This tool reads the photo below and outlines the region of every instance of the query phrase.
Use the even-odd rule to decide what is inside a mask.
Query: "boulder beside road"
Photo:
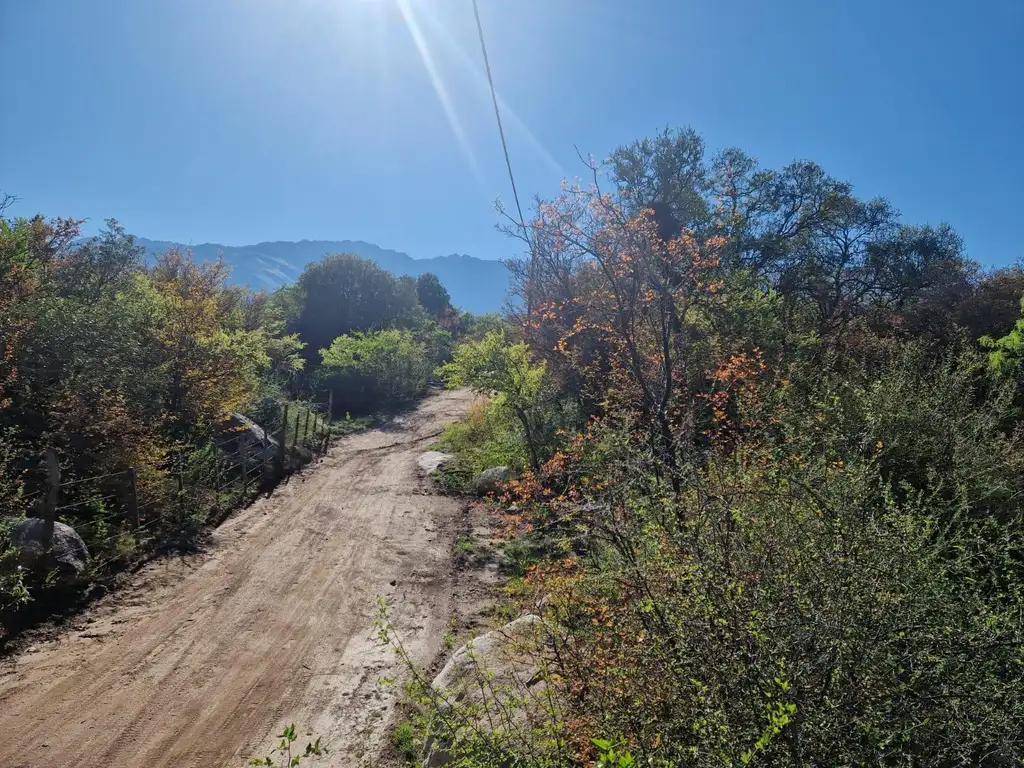
[[[425,474],[429,474],[442,468],[454,460],[455,456],[449,453],[437,451],[427,451],[419,456],[417,460],[417,465]]]
[[[512,478],[512,472],[510,468],[506,466],[497,466],[486,469],[473,477],[471,485],[473,492],[480,496],[485,496],[492,493],[497,493],[501,491],[506,483]]]
[[[10,533],[11,542],[17,552],[18,563],[28,570],[47,572],[54,572],[59,583],[67,585],[76,583],[80,580],[86,568],[89,557],[88,549],[80,535],[70,526],[61,522],[55,522],[52,541],[48,551],[45,540],[45,521],[40,518],[26,518],[13,526]]]
[[[502,734],[495,736],[512,744],[519,744],[518,734],[525,735],[533,727],[548,716],[543,695],[544,683],[539,664],[548,635],[541,617],[529,613],[502,627],[475,638],[457,650],[432,682],[439,710],[447,713],[456,722],[474,721],[471,731],[488,730],[488,723],[503,722]],[[450,763],[452,746],[459,737],[458,733],[431,734],[426,743],[423,768],[439,768]]]

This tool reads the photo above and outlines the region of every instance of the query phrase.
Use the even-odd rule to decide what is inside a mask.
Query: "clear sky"
[[[516,245],[494,231],[493,200],[511,199],[480,58],[470,0],[0,0],[0,189],[22,198],[15,212],[88,217],[93,228],[108,215],[120,219],[131,232],[156,239],[240,245],[266,240],[361,239],[423,257],[459,252],[485,257],[507,256]],[[616,146],[668,126],[692,125],[713,150],[738,145],[770,167],[809,157],[868,196],[887,195],[911,223],[949,221],[964,236],[970,253],[987,265],[1007,264],[1024,255],[1021,214],[1024,197],[1024,0],[479,0],[496,80],[506,110],[507,134],[521,194],[555,194],[561,177],[581,172],[574,146],[603,158]]]

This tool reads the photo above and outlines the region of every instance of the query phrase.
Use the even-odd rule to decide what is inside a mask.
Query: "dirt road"
[[[398,428],[361,433],[341,441],[321,464],[220,526],[208,554],[162,560],[141,571],[132,587],[103,602],[68,633],[34,647],[0,668],[0,762],[4,768],[125,768],[241,766],[267,746],[283,724],[295,721],[302,733],[321,735],[333,754],[317,766],[374,765],[394,704],[394,694],[377,681],[397,672],[392,652],[378,645],[373,629],[376,595],[384,595],[393,606],[394,622],[414,656],[426,662],[439,650],[452,606],[449,528],[458,508],[454,500],[426,494],[415,460],[434,436],[468,407],[470,395],[446,392],[432,395]]]

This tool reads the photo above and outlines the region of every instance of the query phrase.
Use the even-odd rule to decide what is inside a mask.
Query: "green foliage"
[[[292,768],[307,763],[311,760],[328,754],[327,748],[321,745],[321,740],[318,736],[314,742],[308,742],[302,752],[293,754],[293,746],[298,739],[295,724],[289,724],[277,737],[280,741],[277,747],[267,756],[251,759],[249,765],[270,768]]]
[[[189,424],[214,424],[224,410],[239,410],[246,404],[257,386],[261,374],[269,368],[271,362],[265,348],[266,332],[246,330],[239,322],[241,313],[236,294],[227,286],[228,268],[221,262],[196,264],[189,253],[171,251],[159,257],[152,271],[152,279],[162,316],[157,333],[162,355],[161,364],[170,381],[166,404],[167,409],[176,419]]]
[[[432,372],[438,366],[450,361],[453,352],[454,340],[452,333],[446,330],[433,320],[426,320],[414,326],[413,331],[414,339],[423,345],[427,362],[430,366]]]
[[[386,404],[407,401],[425,391],[432,366],[425,344],[416,340],[411,330],[386,330],[339,336],[331,344],[329,348],[321,350],[322,364],[319,373],[321,383],[335,391],[335,410],[350,410],[360,414],[375,410]]]
[[[421,747],[416,729],[412,723],[407,720],[403,720],[396,725],[391,735],[391,743],[396,754],[405,765],[415,765],[420,755]]]
[[[350,434],[374,427],[384,423],[380,415],[373,415],[358,417],[354,417],[347,411],[343,418],[339,418],[331,423],[332,434],[339,435],[345,435]]]
[[[997,339],[987,336],[981,338],[982,345],[991,350],[989,357],[991,367],[999,374],[1018,375],[1024,366],[1024,298],[1021,298],[1021,311],[1022,317],[1017,320],[1013,328],[1005,335]]]
[[[0,517],[0,613],[14,609],[30,600],[30,594],[25,584],[25,574],[23,568],[17,561],[17,551],[11,546],[9,535],[11,528],[18,522],[18,518],[6,518]]]
[[[196,263],[189,252],[169,251],[145,267],[135,241],[112,219],[98,237],[80,241],[77,221],[36,219],[0,220],[0,516],[14,518],[36,511],[32,506],[44,490],[45,474],[41,459],[46,449],[55,450],[66,486],[59,494],[60,519],[73,525],[90,547],[92,578],[104,578],[108,569],[128,562],[136,551],[165,539],[194,536],[214,509],[242,502],[240,468],[248,469],[250,498],[264,474],[254,458],[243,463],[216,447],[226,412],[252,410],[273,433],[279,428],[280,403],[294,398],[302,369],[302,340],[286,331],[295,295],[254,293],[230,284],[224,263]],[[26,582],[5,551],[0,599],[8,607],[25,601],[24,588],[36,589],[47,585]],[[133,498],[140,502],[140,529],[134,530]],[[136,489],[129,488],[127,469],[136,468]]]
[[[302,296],[301,308],[295,322],[295,329],[306,344],[311,360],[317,351],[329,348],[335,338],[360,332],[370,332],[403,325],[412,318],[418,306],[415,280],[398,279],[369,260],[350,254],[336,254],[307,266],[297,282]]]
[[[570,634],[559,654],[568,662],[559,672],[574,681],[587,674],[587,691],[578,709],[627,738],[634,757],[682,765],[773,764],[898,764],[910,754],[925,764],[937,764],[958,753],[976,765],[984,754],[1018,755],[1023,688],[1019,656],[1021,595],[1019,585],[1008,590],[1000,580],[1018,572],[1009,545],[1018,532],[987,527],[988,539],[953,524],[951,507],[941,511],[923,498],[900,504],[885,491],[872,461],[840,462],[821,456],[794,460],[784,452],[748,446],[742,463],[726,462],[699,474],[679,499],[656,501],[638,481],[618,478],[622,506],[593,521],[603,528],[614,526],[618,536],[600,557],[600,566],[566,582],[552,581],[556,617]],[[644,585],[644,599],[632,599],[628,585]]]
[[[456,348],[452,362],[441,367],[440,374],[449,387],[468,387],[478,393],[495,396],[495,407],[503,411],[518,422],[533,466],[539,466],[543,410],[546,405],[544,366],[532,364],[529,349],[525,343],[507,344],[503,331],[491,331],[478,341],[468,341]]]
[[[965,257],[960,239],[949,226],[908,226],[884,199],[865,200],[810,161],[770,171],[736,149],[705,160],[702,138],[684,129],[622,147],[611,156],[611,190],[568,185],[557,199],[540,203],[530,239],[531,258],[511,268],[523,310],[513,318],[522,345],[492,333],[459,348],[442,372],[450,383],[500,395],[446,432],[442,445],[480,467],[526,450],[530,438],[571,424],[573,434],[535,441],[530,470],[508,484],[508,524],[519,534],[503,547],[524,611],[536,612],[539,594],[551,641],[532,658],[554,704],[511,742],[501,706],[474,721],[497,723],[482,733],[455,727],[468,766],[499,744],[507,765],[571,764],[677,766],[788,765],[1017,765],[1024,759],[1024,575],[1020,545],[1024,529],[1024,429],[1020,411],[1024,336],[1021,270],[985,271]],[[501,398],[530,391],[528,426],[509,433],[517,414]],[[568,400],[577,407],[568,417],[549,404]],[[423,704],[439,718],[450,709]]]
[[[462,419],[447,426],[439,440],[441,449],[452,453],[458,457],[458,468],[469,476],[488,468],[501,465],[522,468],[528,465],[529,457],[519,424],[501,407],[493,403],[479,401],[472,406],[469,413]]]
[[[516,716],[518,708],[524,703],[521,695],[499,682],[481,665],[477,665],[480,701],[476,695],[465,696],[448,691],[435,690],[413,661],[388,617],[386,602],[378,597],[377,635],[381,643],[391,648],[409,674],[403,687],[410,713],[408,733],[413,739],[443,750],[447,758],[443,764],[468,768],[486,768],[503,765],[517,765],[550,768],[570,764],[558,751],[560,728],[550,729],[544,717],[540,724]],[[470,659],[476,659],[471,645],[468,651]],[[536,699],[543,701],[547,697],[540,691]],[[431,761],[440,757],[434,752]]]
[[[431,273],[424,273],[417,278],[416,284],[417,298],[420,305],[426,310],[428,314],[436,318],[440,317],[452,308],[449,294],[437,276]]]
[[[593,739],[592,742],[598,751],[598,758],[596,764],[596,768],[632,768],[637,764],[630,753],[617,750],[618,744],[610,740],[604,739]]]
[[[478,340],[493,332],[502,332],[506,330],[507,326],[505,318],[497,313],[490,313],[474,315],[467,312],[463,319],[464,332],[468,336]]]

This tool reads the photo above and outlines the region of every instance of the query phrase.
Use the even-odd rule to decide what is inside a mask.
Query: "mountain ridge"
[[[188,244],[137,237],[136,242],[146,250],[147,258],[155,256],[172,247],[188,248],[200,260],[209,260],[222,256],[232,268],[231,282],[258,288],[273,289],[295,281],[306,265],[329,254],[346,252],[370,259],[393,274],[417,277],[425,272],[433,272],[447,288],[455,305],[475,313],[501,311],[508,288],[508,271],[502,262],[482,259],[466,254],[452,254],[427,258],[415,258],[406,253],[358,240],[325,240],[267,241],[251,245],[229,246],[213,243]]]

